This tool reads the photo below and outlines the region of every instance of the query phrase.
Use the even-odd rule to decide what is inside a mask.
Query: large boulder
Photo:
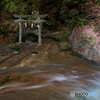
[[[96,32],[95,31],[94,26],[92,25],[87,25],[83,27],[76,27],[73,32],[71,36],[70,35],[70,40],[72,48],[75,52],[80,54],[84,56],[86,58],[90,60],[92,60],[96,62],[100,62],[100,33]]]
[[[100,62],[100,20],[99,22],[100,14],[100,6],[98,6],[94,4],[91,2],[86,4],[87,8],[87,12],[89,16],[92,19],[90,20],[89,20],[88,24],[84,26],[76,26],[73,31],[71,36],[69,38],[73,51],[77,53],[82,55],[84,57],[88,59],[96,62]]]

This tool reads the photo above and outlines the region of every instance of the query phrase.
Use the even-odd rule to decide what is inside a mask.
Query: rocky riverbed
[[[90,62],[86,60],[79,58],[73,55],[71,51],[67,48],[68,43],[66,42],[62,42],[62,43],[51,41],[53,42],[46,42],[42,44],[44,45],[39,46],[38,47],[36,43],[28,42],[24,44],[16,44],[16,46],[11,44],[7,50],[8,50],[6,53],[2,51],[2,53],[0,56],[0,100],[51,100],[91,100],[91,97],[81,96],[77,96],[71,97],[70,94],[71,91],[88,92],[95,92],[100,93],[99,88],[100,87],[99,83],[100,71],[99,73],[100,64],[97,64],[93,62]],[[93,100],[99,100],[99,95],[95,96],[92,96]],[[97,66],[97,69],[93,69],[96,68]],[[13,49],[10,48],[13,47]]]

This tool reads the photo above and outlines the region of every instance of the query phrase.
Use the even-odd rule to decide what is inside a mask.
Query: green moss
[[[71,34],[73,30],[76,25],[71,25],[73,26],[68,27],[67,32],[67,37],[68,39]]]
[[[84,56],[83,56],[79,53],[74,51],[72,52],[73,54],[74,55],[80,58],[84,58]]]
[[[66,31],[61,31],[60,34],[60,41],[66,41],[67,39],[67,35]]]
[[[69,36],[70,36],[75,26],[72,26],[68,27],[67,31],[64,30],[60,31],[58,35],[54,36],[57,40],[61,42],[65,42],[69,40]]]
[[[69,50],[70,48],[69,44],[67,43],[62,43],[60,44],[61,50]]]
[[[63,45],[62,48],[64,50],[68,50],[69,49],[69,45]]]

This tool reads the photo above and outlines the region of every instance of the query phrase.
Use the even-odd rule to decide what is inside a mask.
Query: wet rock
[[[54,54],[60,51],[59,43],[57,42],[46,42],[37,50],[41,53],[43,53],[47,52],[51,54]]]
[[[6,89],[2,89],[0,92],[0,94],[2,94],[10,92],[14,90],[15,89],[17,88],[4,88]]]
[[[65,63],[63,64],[73,62],[73,58],[74,60],[78,58],[74,56],[74,54],[73,56],[69,50],[68,52],[68,46],[69,46],[67,42],[60,42],[62,43],[58,42],[50,41],[49,42],[45,42],[40,46],[35,46],[34,48],[34,45],[30,43],[29,42],[28,46],[24,47],[27,48],[22,50],[24,51],[20,52],[15,52],[17,54],[13,54],[14,52],[12,54],[11,56],[7,56],[6,58],[6,54],[3,59],[4,59],[0,64],[1,69],[5,68],[14,67],[35,67],[39,65],[52,64],[58,64]],[[14,47],[16,47],[15,45]]]
[[[0,75],[0,85],[2,85],[9,76],[10,75]]]
[[[11,57],[7,59],[0,63],[0,67],[4,67],[3,68],[7,67],[11,67],[15,65],[22,59],[27,55],[24,54],[20,54],[18,55],[14,55]]]
[[[74,60],[78,58],[73,55],[72,56],[70,51],[63,51],[62,51],[60,47],[60,45],[59,43],[53,42],[48,42],[46,43],[45,43],[41,46],[37,48],[37,50],[38,54],[32,54],[26,57],[20,61],[19,65],[16,66],[20,66],[22,67],[26,66],[30,66],[34,67],[38,65],[51,64],[67,63],[73,62],[73,58]],[[62,44],[64,43],[60,44],[62,45],[66,46],[66,43]],[[61,47],[63,48],[63,50],[67,49],[65,48]]]
[[[10,57],[12,55],[9,54],[7,55],[1,55],[0,58],[0,63],[4,61]]]

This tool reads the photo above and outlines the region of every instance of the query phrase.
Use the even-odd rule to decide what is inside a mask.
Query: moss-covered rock
[[[60,42],[60,46],[61,50],[69,50],[70,48],[70,46],[68,42]]]
[[[92,18],[97,18],[98,19],[93,20],[93,19],[92,20],[90,19],[86,25],[82,26],[77,25],[74,29],[72,33],[72,34],[69,39],[70,41],[72,50],[77,54],[82,56],[88,59],[96,62],[100,62],[100,29],[99,31],[100,22],[98,18],[99,18],[100,16],[100,7],[95,4],[92,2],[88,2],[86,5],[87,9],[87,13],[89,17],[90,15]],[[90,11],[91,9],[92,13]]]

